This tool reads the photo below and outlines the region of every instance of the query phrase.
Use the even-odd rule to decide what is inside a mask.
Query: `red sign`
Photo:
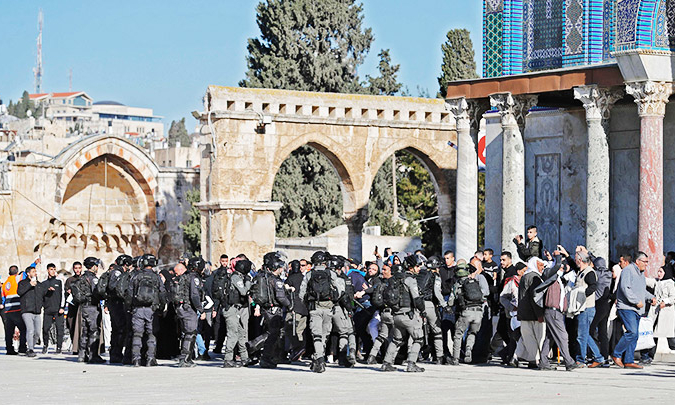
[[[483,135],[479,138],[478,143],[478,152],[479,166],[485,166],[486,162],[486,138],[483,132]]]

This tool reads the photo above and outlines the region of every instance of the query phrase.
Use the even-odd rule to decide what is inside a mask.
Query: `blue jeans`
[[[586,309],[577,316],[578,328],[577,339],[580,349],[580,353],[576,358],[576,362],[585,363],[586,359],[587,349],[590,348],[595,362],[601,363],[605,361],[605,360],[593,338],[590,337],[590,326],[595,316],[596,308],[592,307]]]
[[[621,319],[626,330],[624,334],[617,344],[614,351],[613,356],[617,358],[621,359],[623,354],[623,362],[627,364],[634,363],[634,354],[639,335],[639,324],[640,316],[636,311],[623,309],[620,309],[616,312]]]

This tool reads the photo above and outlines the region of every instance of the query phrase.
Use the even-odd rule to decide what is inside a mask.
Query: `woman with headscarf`
[[[657,278],[654,295],[656,299],[656,305],[651,305],[648,317],[655,321],[654,334],[654,339],[667,338],[670,349],[675,351],[675,281],[671,278],[666,278],[664,268],[659,268],[657,274]]]

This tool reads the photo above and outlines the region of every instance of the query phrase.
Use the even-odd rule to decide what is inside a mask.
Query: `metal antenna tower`
[[[42,79],[43,72],[42,63],[42,41],[43,19],[43,13],[41,8],[39,11],[38,22],[39,34],[37,38],[37,65],[34,69],[35,83],[35,93],[41,93]]]

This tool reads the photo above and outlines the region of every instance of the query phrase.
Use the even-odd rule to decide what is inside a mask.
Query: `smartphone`
[[[376,255],[378,252],[378,247],[376,244],[374,252]]]

